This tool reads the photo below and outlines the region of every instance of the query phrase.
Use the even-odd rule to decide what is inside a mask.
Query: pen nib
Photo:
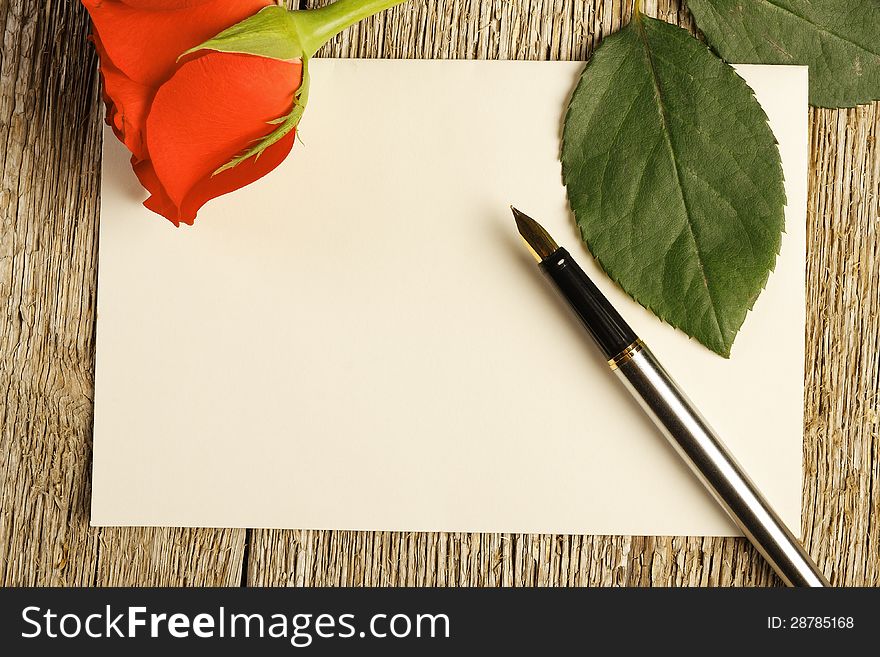
[[[559,248],[555,241],[540,224],[511,205],[511,207],[518,230],[524,240],[539,262],[544,260]]]

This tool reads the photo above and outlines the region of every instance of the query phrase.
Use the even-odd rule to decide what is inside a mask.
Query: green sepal
[[[365,18],[397,4],[404,0],[337,0],[331,4],[316,9],[291,11],[279,6],[269,6],[182,54],[178,59],[195,52],[205,50],[253,55],[283,61],[302,61],[302,81],[295,93],[292,109],[288,114],[269,121],[268,124],[277,126],[274,130],[215,171],[215,175],[232,168],[251,157],[258,158],[262,152],[295,129],[302,117],[307,103],[309,88],[308,59],[326,42],[345,28]]]
[[[296,27],[293,13],[282,7],[272,5],[266,7],[250,17],[226,29],[207,41],[184,52],[180,57],[202,50],[211,50],[223,52],[249,54],[284,61],[296,61],[305,55]]]
[[[345,28],[365,18],[402,2],[404,0],[337,0],[331,4],[314,9],[291,11],[275,5],[264,8],[252,16],[226,29],[207,41],[184,52],[178,59],[201,50],[211,50],[223,52],[249,54],[285,61],[291,61],[312,56],[326,42]]]
[[[310,81],[308,69],[308,58],[303,58],[302,81],[294,96],[293,107],[288,114],[269,121],[268,124],[277,126],[272,132],[256,141],[253,146],[247,149],[213,172],[212,176],[234,167],[252,157],[256,159],[269,147],[279,141],[298,125],[303,115],[308,99]]]

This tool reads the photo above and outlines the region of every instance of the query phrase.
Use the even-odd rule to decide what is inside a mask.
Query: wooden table
[[[4,27],[0,72],[0,420],[0,577],[8,585],[778,585],[769,568],[742,539],[534,535],[88,527],[102,107],[93,49],[87,42],[87,14],[76,1],[0,0],[0,22]],[[880,253],[880,149],[880,103],[849,110],[811,110],[808,221],[808,307],[803,534],[807,548],[836,585],[880,585]],[[627,22],[630,2],[618,0],[413,0],[340,36],[321,54],[357,57],[587,59],[599,39]],[[673,0],[648,0],[644,5],[648,13],[691,28],[690,15]]]

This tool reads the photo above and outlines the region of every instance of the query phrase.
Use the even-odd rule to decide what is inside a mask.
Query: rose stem
[[[320,8],[303,11],[296,11],[301,43],[306,57],[310,57],[323,45],[341,31],[365,18],[403,2],[405,0],[338,0],[331,4]]]

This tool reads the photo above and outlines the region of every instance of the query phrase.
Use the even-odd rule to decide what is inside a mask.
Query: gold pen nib
[[[519,232],[538,262],[541,262],[549,256],[559,248],[555,241],[540,224],[533,219],[511,206],[511,207]]]

